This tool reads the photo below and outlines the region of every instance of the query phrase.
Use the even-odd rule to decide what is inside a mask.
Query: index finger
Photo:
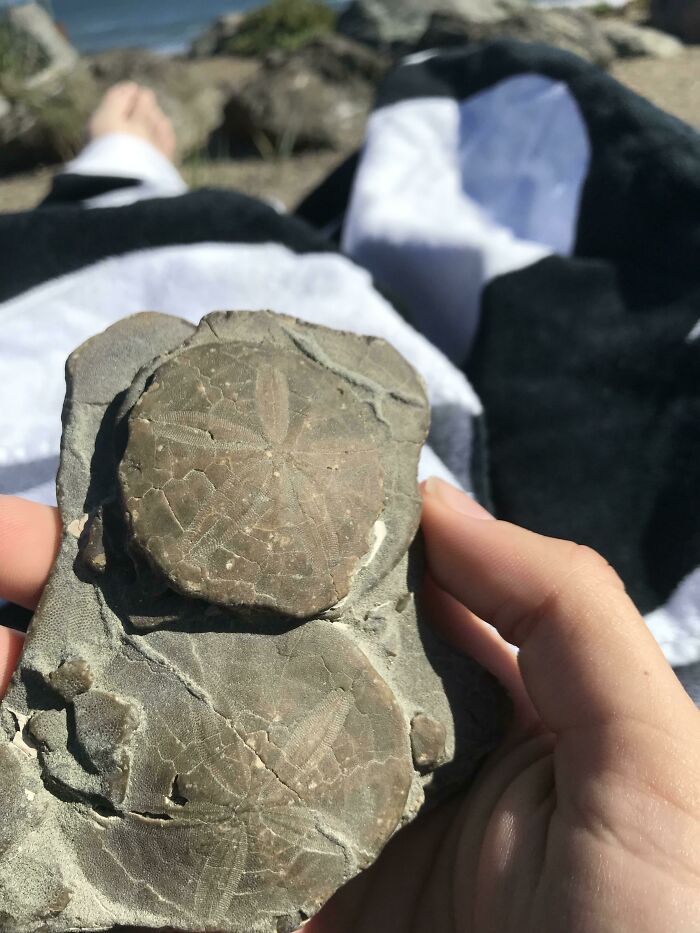
[[[422,523],[429,569],[436,583],[481,618],[493,624],[505,640],[520,647],[519,662],[525,686],[544,724],[555,733],[621,718],[638,719],[675,732],[684,709],[697,720],[697,713],[614,571],[595,552],[570,542],[547,538],[506,522],[476,518],[470,498],[437,479],[426,483]]]

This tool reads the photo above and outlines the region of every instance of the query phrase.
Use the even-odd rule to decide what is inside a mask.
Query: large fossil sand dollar
[[[134,539],[144,554],[178,591],[221,604],[263,607],[303,619],[336,604],[345,595],[362,556],[370,549],[372,528],[384,505],[383,471],[378,452],[378,420],[370,405],[358,398],[350,381],[310,359],[294,347],[282,349],[238,343],[216,343],[189,348],[159,368],[130,416],[128,446],[120,470],[123,497],[131,520]]]
[[[156,910],[160,898],[193,918],[192,929],[251,929],[264,909],[282,918],[303,904],[308,911],[320,905],[345,879],[349,867],[361,868],[373,859],[400,822],[413,775],[406,721],[391,691],[365,656],[329,623],[318,620],[273,638],[274,650],[266,657],[265,674],[278,687],[261,698],[246,677],[261,666],[262,636],[241,634],[234,656],[216,649],[226,636],[202,632],[199,651],[210,660],[200,684],[211,698],[211,705],[184,693],[169,695],[167,709],[143,693],[141,665],[132,662],[113,672],[120,685],[149,716],[130,776],[129,818],[113,825],[101,843],[102,852],[84,868],[108,879],[116,857],[124,860],[135,878],[147,878],[159,847],[170,852],[168,871],[151,882],[148,897]],[[181,669],[193,677],[196,667],[180,658]]]

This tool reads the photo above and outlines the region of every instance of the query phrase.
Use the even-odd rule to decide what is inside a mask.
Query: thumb
[[[429,570],[436,583],[478,616],[494,625],[504,639],[520,648],[519,665],[527,691],[546,729],[556,733],[624,717],[639,719],[676,733],[683,710],[696,726],[697,710],[683,689],[614,571],[594,550],[566,541],[544,537],[506,522],[494,520],[463,493],[433,477],[424,486],[423,528]]]

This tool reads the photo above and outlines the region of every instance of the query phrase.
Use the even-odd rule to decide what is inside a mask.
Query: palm
[[[483,841],[465,837],[465,849],[478,850],[477,898],[464,906],[463,918],[474,917],[473,927],[468,920],[458,929],[480,933],[539,933],[546,930],[579,933],[686,930],[688,903],[681,893],[697,868],[697,852],[679,844],[684,834],[688,837],[688,813],[678,793],[679,750],[672,738],[659,732],[633,739],[633,731],[647,728],[631,722],[616,722],[602,728],[597,723],[569,738],[540,737],[519,744],[488,777],[488,797],[500,796],[489,817]],[[648,739],[655,743],[658,760],[668,762],[665,775],[657,769],[651,781],[637,751]]]
[[[688,813],[659,788],[645,787],[636,757],[600,756],[600,730],[594,727],[589,748],[577,741],[573,750],[542,731],[513,740],[486,762],[475,785],[394,838],[374,867],[341,891],[309,926],[310,933],[363,933],[380,929],[386,933],[413,933],[422,929],[451,933],[614,933],[693,929],[687,922],[699,905],[682,894],[689,884],[698,882],[695,852],[679,846],[679,835],[686,831]],[[676,765],[678,750],[668,736],[655,736],[660,752]],[[619,724],[608,731],[609,749],[620,748]]]

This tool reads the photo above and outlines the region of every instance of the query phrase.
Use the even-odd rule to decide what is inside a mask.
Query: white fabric
[[[407,100],[376,111],[370,118],[363,155],[353,188],[342,239],[344,250],[366,268],[408,308],[423,333],[454,361],[465,360],[477,327],[482,289],[493,277],[527,266],[553,252],[569,254],[573,246],[581,190],[591,157],[585,125],[566,85],[537,75],[525,75],[508,79],[462,102],[442,97]]]
[[[688,575],[678,586],[665,605],[646,615],[645,619],[652,633],[661,647],[668,661],[673,665],[687,665],[700,660],[700,567]]]
[[[64,171],[69,173],[98,176],[112,176],[120,178],[133,178],[141,181],[140,185],[108,192],[85,201],[85,207],[110,207],[126,205],[148,198],[176,196],[187,191],[187,186],[177,170],[171,162],[146,140],[127,133],[113,133],[93,139],[75,159],[66,164]]]
[[[407,325],[387,301],[374,290],[369,274],[336,254],[297,255],[278,244],[240,245],[204,244],[154,249],[105,260],[85,270],[57,279],[0,305],[0,329],[4,337],[0,351],[0,468],[47,459],[57,455],[61,431],[60,414],[65,388],[63,372],[66,356],[81,342],[128,314],[145,309],[165,311],[195,322],[212,309],[251,309],[269,308],[332,327],[379,336],[388,340],[424,375],[432,405],[455,406],[451,427],[451,450],[455,464],[468,464],[471,450],[471,415],[481,413],[480,403],[465,378],[427,340]],[[28,473],[26,487],[11,490],[38,501],[55,502],[52,477],[37,485]],[[422,477],[434,473],[455,481],[455,475],[428,449],[421,463]]]

